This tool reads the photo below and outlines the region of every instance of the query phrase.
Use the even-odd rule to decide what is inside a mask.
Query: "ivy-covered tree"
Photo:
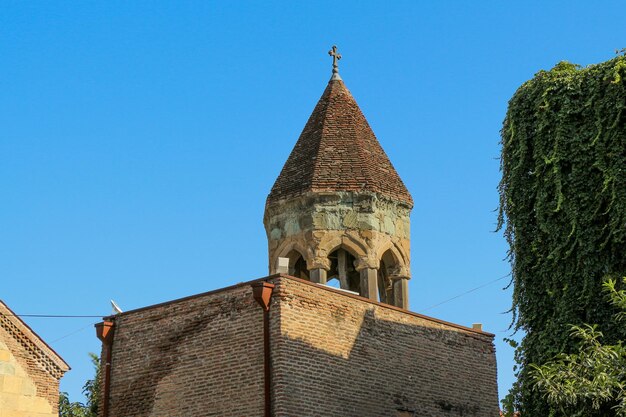
[[[559,355],[553,360],[541,366],[532,365],[531,375],[535,383],[535,387],[560,414],[572,417],[584,417],[599,413],[621,417],[626,417],[626,346],[621,341],[613,345],[603,344],[603,334],[597,330],[597,325],[571,326],[571,336],[579,342],[576,353]],[[614,280],[609,280],[604,285],[610,297],[611,303],[621,310],[615,317],[616,321],[624,323],[626,316],[626,290],[617,291]],[[626,277],[622,280],[626,285]]]
[[[101,364],[100,359],[95,353],[89,353],[90,358],[93,365],[95,374],[93,379],[87,380],[83,387],[83,393],[86,397],[86,404],[79,402],[70,402],[67,392],[61,392],[59,398],[59,417],[97,417],[100,397]]]
[[[524,332],[524,337],[516,352],[518,380],[505,405],[520,410],[523,417],[542,417],[559,414],[533,386],[529,364],[542,365],[559,354],[575,353],[576,341],[569,337],[571,326],[597,322],[607,345],[626,339],[626,327],[612,319],[615,309],[602,295],[602,281],[626,275],[626,57],[619,56],[606,62],[584,68],[563,61],[549,71],[541,71],[521,86],[510,101],[502,132],[502,141],[499,224],[510,246],[509,254],[512,267],[514,324],[516,329]],[[599,411],[586,417],[608,415]]]

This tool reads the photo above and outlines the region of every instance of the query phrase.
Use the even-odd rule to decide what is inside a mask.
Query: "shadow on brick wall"
[[[356,339],[346,358],[315,347],[293,335],[282,337],[278,355],[274,356],[274,392],[276,416],[312,416],[375,417],[418,416],[423,417],[456,416],[493,417],[498,415],[498,405],[494,346],[479,335],[436,327],[428,327],[383,320],[376,317],[373,310],[366,310]],[[342,341],[329,339],[325,343],[331,345]],[[335,315],[332,320],[342,320]]]

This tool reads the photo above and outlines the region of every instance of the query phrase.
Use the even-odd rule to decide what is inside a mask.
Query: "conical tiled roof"
[[[331,79],[308,121],[271,191],[268,197],[268,203],[310,192],[357,191],[367,191],[379,193],[395,200],[403,202],[412,207],[413,203],[412,198],[374,134],[352,95],[340,79]]]

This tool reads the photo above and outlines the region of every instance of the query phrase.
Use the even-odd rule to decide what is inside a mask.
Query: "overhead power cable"
[[[61,340],[78,333],[88,328],[93,326],[96,323],[91,323],[87,325],[69,333],[56,339],[51,341],[50,343],[55,343]]]
[[[104,315],[61,315],[39,314],[4,314],[4,316],[22,318],[20,317],[39,318],[97,318],[101,319]],[[78,333],[97,323],[90,322],[89,324],[73,331],[49,342],[52,344],[57,342],[68,337]]]
[[[424,309],[421,309],[420,312],[424,312],[432,309],[446,303],[478,290],[485,287],[502,280],[512,275],[509,273],[505,275],[493,280],[480,285],[480,286],[471,289],[455,296],[440,302]]]
[[[454,300],[468,294],[476,291],[497,282],[502,280],[512,275],[509,273],[493,280],[480,285],[450,298],[442,301],[436,304],[430,306],[424,309],[420,309],[421,312],[424,312]],[[14,315],[6,315],[8,316],[21,317],[44,318],[101,318],[107,315],[60,315],[38,314],[16,314]]]
[[[16,317],[22,317],[45,318],[101,318],[107,316],[105,315],[57,315],[35,314],[18,314],[10,315],[12,314],[8,314],[5,316]]]

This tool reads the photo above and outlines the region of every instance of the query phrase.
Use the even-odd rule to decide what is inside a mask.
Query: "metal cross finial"
[[[333,45],[331,49],[328,53],[333,59],[333,67],[331,80],[341,80],[341,77],[339,76],[338,65],[338,61],[342,58],[341,54],[337,53],[337,46]]]

